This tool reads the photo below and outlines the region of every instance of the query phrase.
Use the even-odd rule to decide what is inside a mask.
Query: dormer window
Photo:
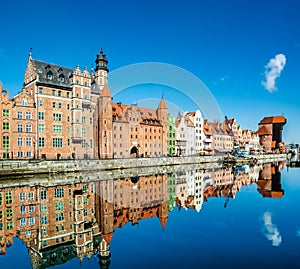
[[[47,73],[47,79],[52,80],[53,79],[53,75],[51,71],[50,71],[48,72]]]
[[[65,82],[65,78],[63,74],[60,74],[59,78],[60,82]]]

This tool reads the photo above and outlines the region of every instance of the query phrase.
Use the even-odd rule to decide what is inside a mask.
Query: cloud
[[[271,241],[273,246],[278,246],[281,244],[282,240],[282,238],[276,226],[272,222],[272,217],[270,212],[265,212],[263,216],[264,226],[263,232],[267,239]]]
[[[286,58],[284,54],[277,54],[274,58],[270,59],[269,63],[265,66],[265,70],[264,74],[265,74],[266,81],[262,81],[262,85],[271,93],[276,90],[277,90],[275,83],[275,81],[280,75],[282,71],[285,66],[286,62]]]

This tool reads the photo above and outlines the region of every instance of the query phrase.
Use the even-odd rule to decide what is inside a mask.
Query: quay
[[[220,168],[226,161],[224,156],[211,155],[213,156],[197,156],[175,157],[143,158],[111,159],[89,160],[56,160],[52,161],[48,160],[25,160],[3,161],[0,162],[0,178],[21,177],[40,174],[53,174],[77,172],[99,172],[101,171],[107,173],[116,170],[124,171],[127,169],[137,168],[141,170],[147,170],[154,167],[163,167],[187,165],[205,165],[213,168],[217,165]],[[255,160],[255,163],[261,163],[279,161],[286,161],[288,155],[284,154],[267,154],[263,155],[251,155],[252,161]],[[238,158],[231,163],[234,165],[241,165],[247,163],[251,163],[250,159],[244,159]]]

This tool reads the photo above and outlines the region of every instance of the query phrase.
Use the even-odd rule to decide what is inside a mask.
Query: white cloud
[[[286,58],[284,54],[277,54],[274,58],[270,59],[269,63],[265,66],[265,75],[266,81],[262,81],[262,85],[271,93],[276,90],[277,90],[275,83],[275,81],[280,75],[282,71],[285,66],[286,62]]]
[[[282,238],[276,226],[272,222],[272,217],[270,212],[265,212],[263,216],[264,224],[264,234],[268,240],[272,241],[272,245],[274,246],[278,246],[281,244],[282,240]]]

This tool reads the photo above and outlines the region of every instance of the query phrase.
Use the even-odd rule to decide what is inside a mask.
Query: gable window
[[[22,102],[22,106],[27,106],[28,104],[28,103],[27,99],[23,99]]]

